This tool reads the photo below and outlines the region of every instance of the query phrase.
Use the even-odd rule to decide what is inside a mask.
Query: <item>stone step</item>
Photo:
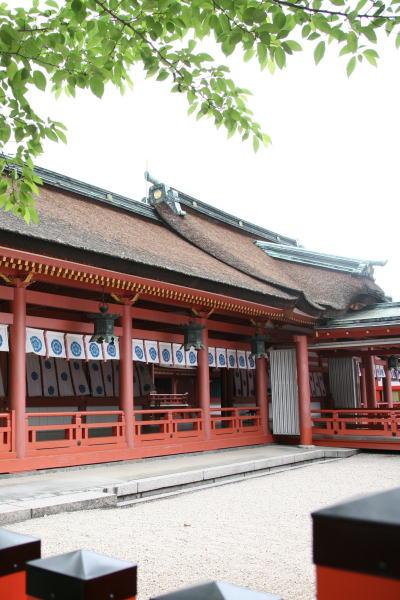
[[[204,464],[195,469],[177,465],[165,460],[162,464],[167,472],[154,476],[143,477],[143,469],[140,476],[107,486],[86,478],[85,471],[81,471],[82,481],[77,488],[77,482],[60,481],[51,485],[52,493],[45,487],[35,486],[35,478],[28,479],[24,484],[25,495],[17,496],[10,494],[6,496],[3,488],[4,501],[0,503],[0,525],[6,525],[34,518],[65,512],[103,508],[127,507],[137,503],[164,498],[174,495],[191,492],[201,489],[242,481],[246,478],[259,477],[290,469],[302,467],[324,461],[336,460],[354,455],[359,450],[336,448],[314,448],[298,449],[278,455],[241,461],[231,453],[226,463],[210,466],[210,455],[204,457]],[[215,453],[218,458],[222,455]]]
[[[316,463],[350,457],[359,451],[353,449],[325,448],[323,449],[310,449],[300,454],[273,457],[244,462],[235,463],[191,471],[177,472],[161,476],[138,479],[110,488],[104,488],[105,492],[115,494],[117,498],[117,507],[125,507],[140,502],[166,497],[177,494],[235,482],[251,477],[263,476],[297,467],[301,467]]]

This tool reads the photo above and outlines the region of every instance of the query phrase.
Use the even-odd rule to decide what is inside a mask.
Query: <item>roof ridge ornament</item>
[[[145,179],[153,184],[150,188],[148,194],[148,200],[151,205],[154,206],[165,202],[175,214],[183,217],[187,214],[181,207],[179,200],[179,195],[178,191],[152,177],[147,170],[145,173]]]

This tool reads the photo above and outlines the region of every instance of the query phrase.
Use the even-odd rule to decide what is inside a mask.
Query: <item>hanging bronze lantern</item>
[[[107,305],[103,303],[99,306],[100,313],[93,313],[87,316],[94,322],[94,333],[90,340],[92,342],[114,344],[114,321],[120,317],[116,314],[109,314]]]
[[[194,349],[199,350],[204,348],[202,332],[205,326],[195,322],[189,322],[188,324],[183,326],[184,332],[184,342],[183,344],[186,351],[193,347]]]
[[[388,357],[388,367],[391,369],[398,369],[399,367],[399,361],[397,357],[393,355]]]
[[[267,353],[266,342],[270,341],[269,337],[265,335],[259,334],[261,333],[257,333],[250,339],[251,345],[251,354],[256,358],[260,358],[265,357]]]

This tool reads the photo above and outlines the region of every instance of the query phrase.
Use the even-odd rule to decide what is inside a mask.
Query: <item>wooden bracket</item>
[[[191,307],[192,314],[197,317],[202,318],[208,319],[213,313],[215,309],[215,307],[214,307],[207,313],[204,311],[198,311],[193,307]]]
[[[2,273],[0,273],[0,279],[1,279],[8,285],[13,286],[28,287],[32,282],[33,284],[32,278],[33,280],[34,272],[32,271],[27,274],[27,275],[24,280],[17,277],[10,277]]]
[[[139,300],[140,296],[139,292],[133,297],[129,299],[127,296],[119,296],[116,294],[112,293],[111,296],[117,303],[124,304],[128,301],[131,305],[133,305]]]

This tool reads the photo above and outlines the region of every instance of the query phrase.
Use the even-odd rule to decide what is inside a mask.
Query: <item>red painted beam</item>
[[[321,340],[342,339],[370,339],[372,336],[377,337],[394,336],[400,334],[400,325],[394,325],[392,326],[371,326],[363,328],[362,327],[350,328],[347,329],[343,328],[323,330],[317,330],[315,333],[315,337],[314,342],[321,342]]]
[[[80,312],[97,312],[99,307],[99,302],[91,300],[82,299],[74,297],[28,290],[27,293],[27,303],[46,307],[51,307]],[[150,321],[154,323],[163,323],[177,325],[186,324],[194,318],[184,314],[166,312],[153,309],[146,309],[132,306],[132,317],[136,320]],[[219,331],[249,336],[253,334],[253,327],[210,320],[207,321],[209,330],[214,331]],[[122,305],[117,303],[108,303],[111,312],[122,315],[123,312]],[[11,289],[0,286],[0,295],[3,289]]]
[[[26,323],[28,327],[59,331],[70,333],[93,334],[93,324],[67,320],[42,317],[27,316]],[[183,343],[183,335],[166,332],[161,332],[154,330],[147,330],[132,328],[134,338],[168,342]],[[212,347],[220,347],[230,349],[235,349],[250,350],[250,343],[237,341],[225,340],[219,337],[217,338],[210,338],[209,342]],[[13,321],[12,313],[0,313],[0,322],[6,324],[12,325]],[[115,332],[118,337],[122,335],[122,328],[116,325]]]
[[[284,310],[248,301],[240,300],[231,297],[178,285],[112,271],[92,266],[8,248],[0,246],[0,254],[17,262],[14,269],[10,268],[9,272],[13,274],[29,273],[29,267],[25,269],[25,262],[33,261],[38,264],[61,270],[66,269],[83,274],[87,273],[95,276],[118,280],[144,287],[143,297],[153,297],[146,293],[146,288],[159,288],[174,293],[187,294],[183,301],[187,304],[197,304],[191,300],[194,296],[204,299],[204,307],[210,306],[209,301],[225,303],[229,306],[222,307],[235,313],[234,307],[242,307],[255,312],[255,319],[259,310],[263,315],[278,318],[283,316]],[[79,288],[96,289],[96,284],[88,284],[78,281],[76,274],[70,279],[64,279],[60,277],[47,275],[42,273],[35,273],[35,279],[39,280],[57,282],[58,285],[67,285]],[[314,318],[302,315],[298,318],[292,318],[293,322],[311,323],[316,322]],[[107,286],[108,290],[117,293],[124,293],[124,288]],[[105,283],[98,283],[97,288],[102,290]],[[6,267],[3,266],[3,272]]]

